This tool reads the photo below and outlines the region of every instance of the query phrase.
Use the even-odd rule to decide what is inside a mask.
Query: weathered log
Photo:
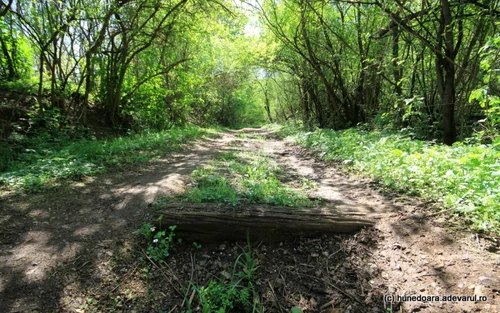
[[[267,205],[240,205],[236,206],[224,204],[203,204],[169,203],[160,210],[155,212],[156,223],[159,224],[157,217],[162,216],[161,223],[163,228],[169,225],[176,225],[176,234],[181,238],[198,241],[241,240],[246,238],[247,232],[252,240],[277,241],[298,236],[310,236],[328,233],[347,233],[354,232],[365,226],[373,226],[376,216],[358,212],[339,212],[326,208],[300,208],[282,207]]]

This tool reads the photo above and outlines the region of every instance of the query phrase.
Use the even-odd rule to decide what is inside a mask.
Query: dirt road
[[[260,151],[273,156],[278,164],[289,173],[289,181],[306,178],[317,183],[317,188],[308,196],[323,199],[325,204],[340,210],[365,212],[380,217],[374,228],[364,230],[357,234],[306,239],[261,247],[263,273],[260,279],[267,282],[274,296],[268,298],[268,312],[288,312],[293,304],[311,312],[380,312],[392,306],[384,301],[383,295],[485,296],[486,302],[400,301],[392,307],[394,312],[500,312],[500,259],[498,243],[472,234],[451,229],[449,222],[451,212],[438,213],[428,204],[404,196],[379,193],[369,179],[348,176],[333,163],[318,160],[314,154],[285,142],[264,129],[244,129],[221,134],[218,138],[201,140],[155,162],[140,168],[70,183],[63,187],[37,194],[8,195],[0,198],[0,312],[86,312],[97,311],[138,312],[164,311],[183,312],[182,297],[173,294],[172,288],[155,285],[156,274],[152,274],[145,280],[137,275],[142,266],[135,258],[136,247],[131,233],[152,217],[150,204],[161,197],[181,193],[185,190],[191,171],[225,151]],[[170,265],[173,275],[181,281],[188,275],[182,260],[184,255],[195,270],[193,255],[200,258],[231,247],[232,243],[215,243],[204,247],[195,255],[190,245],[181,245],[174,251]],[[288,265],[284,256],[269,256],[280,249],[288,256],[297,252]],[[314,287],[304,285],[304,274],[318,280]],[[290,272],[286,280],[275,273],[277,268]],[[336,247],[342,251],[333,257]],[[133,290],[134,296],[128,295],[126,290]],[[128,283],[132,284],[124,291],[122,287]],[[307,267],[304,273],[299,270],[301,266]],[[195,269],[203,272],[215,269]]]

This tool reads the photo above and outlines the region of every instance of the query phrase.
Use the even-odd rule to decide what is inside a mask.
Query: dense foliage
[[[358,1],[288,0],[282,1],[266,0],[256,5],[266,29],[265,37],[269,45],[273,45],[274,51],[268,71],[278,89],[287,90],[288,97],[277,91],[269,94],[277,120],[300,119],[310,127],[344,129],[362,123],[372,123],[394,128],[411,127],[421,138],[438,138],[448,144],[470,136],[474,129],[485,128],[485,132],[498,132],[498,69],[499,62],[498,19],[500,12],[499,1],[455,1],[441,0],[419,1]]]
[[[91,1],[72,0],[68,1],[20,1],[0,2],[0,85],[9,90],[15,81],[24,84],[24,90],[32,94],[36,100],[31,109],[40,112],[56,109],[73,123],[89,124],[89,114],[94,113],[108,125],[137,129],[163,129],[192,122],[205,125],[212,124],[232,125],[264,121],[264,110],[258,103],[254,89],[256,69],[253,65],[258,45],[255,37],[245,36],[244,28],[248,19],[240,6],[228,1],[173,1],[151,0],[116,1],[99,0]]]
[[[96,112],[107,124],[136,129],[163,129],[188,123],[233,125],[299,118],[309,127],[344,129],[362,123],[372,123],[397,129],[410,127],[423,139],[439,139],[448,144],[469,137],[474,131],[482,132],[487,143],[499,132],[499,35],[500,1],[461,1],[435,0],[402,2],[381,0],[363,1],[285,0],[221,1],[203,0],[51,1],[0,1],[0,84],[5,88],[22,81],[35,97],[32,109],[39,111],[57,108],[62,115],[75,122],[87,125],[90,112]]]

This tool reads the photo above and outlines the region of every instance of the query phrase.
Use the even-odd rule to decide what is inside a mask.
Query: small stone
[[[317,302],[315,298],[311,297],[309,303],[310,301],[310,304],[314,307],[316,307],[318,303]]]
[[[229,280],[231,278],[231,274],[230,274],[226,271],[222,271],[221,274],[223,276],[227,279]]]
[[[478,286],[475,286],[474,291],[474,295],[481,296],[485,295],[483,291],[484,287],[480,285],[476,285]]]
[[[377,265],[372,263],[367,263],[369,264],[366,264],[365,270],[368,275],[372,277],[375,276],[378,271],[378,269]]]
[[[401,249],[403,248],[401,244],[397,243],[395,243],[392,245],[392,249],[394,250],[397,249]]]

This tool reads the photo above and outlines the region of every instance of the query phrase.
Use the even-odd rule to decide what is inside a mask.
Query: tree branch
[[[159,76],[159,75],[168,74],[172,69],[181,64],[190,60],[192,59],[182,59],[171,64],[166,68],[159,72],[157,72],[145,77],[135,84],[132,88],[123,98],[123,100],[127,100],[144,84],[153,78]]]
[[[9,0],[9,2],[7,4],[2,1],[0,1],[0,6],[1,10],[0,13],[0,17],[2,17],[6,15],[8,11],[10,11],[11,6],[13,2],[13,0]]]

